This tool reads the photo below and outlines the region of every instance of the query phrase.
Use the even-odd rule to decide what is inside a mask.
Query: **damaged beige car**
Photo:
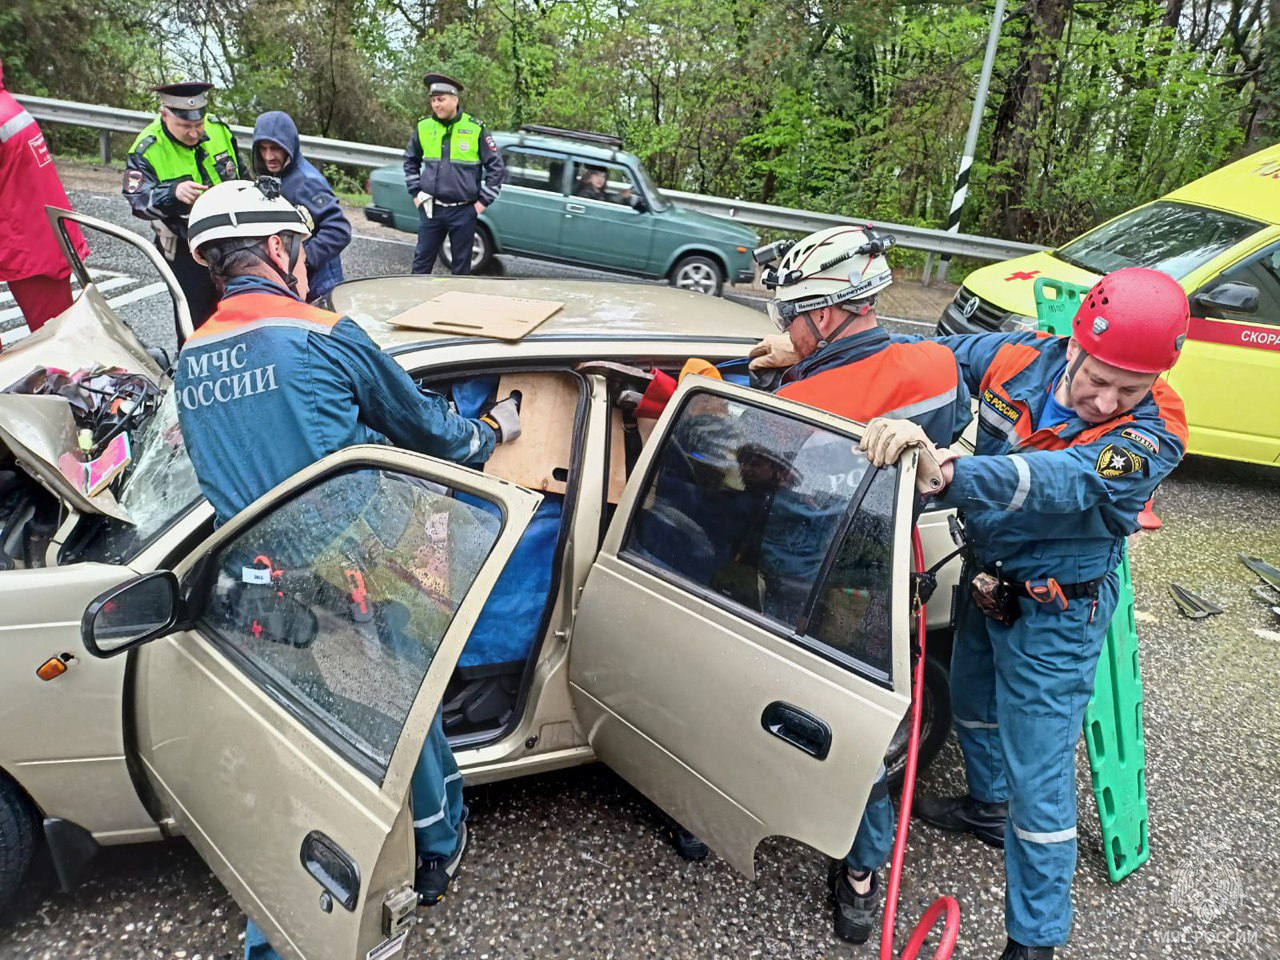
[[[33,367],[117,367],[152,378],[164,391],[145,420],[131,425],[130,463],[93,496],[58,466],[77,433],[62,397],[4,395],[1,464],[39,492],[55,530],[0,575],[0,898],[12,892],[41,838],[67,886],[98,846],[184,835],[287,958],[342,960],[396,954],[415,915],[408,779],[437,710],[471,784],[602,760],[747,875],[761,839],[783,834],[835,857],[846,852],[881,758],[894,758],[909,697],[910,543],[913,461],[876,471],[856,449],[859,425],[729,382],[687,376],[658,421],[635,420],[625,384],[598,361],[678,371],[689,357],[737,360],[770,328],[762,313],[665,287],[551,280],[388,278],[347,282],[332,293],[333,308],[354,318],[425,387],[446,394],[463,413],[496,391],[522,390],[524,435],[476,471],[390,447],[349,448],[305,469],[215,531],[182,446],[173,395],[160,363],[129,333],[79,264],[84,288],[72,309],[0,357],[0,386],[28,376]],[[387,321],[446,290],[559,301],[563,309],[518,341],[404,329]],[[945,668],[938,664],[928,693],[935,733],[947,733]],[[929,623],[946,628],[955,569],[947,568]],[[944,515],[926,515],[928,553],[950,552]],[[55,214],[82,224],[151,251],[144,239],[86,216]],[[178,339],[190,326],[175,307]]]

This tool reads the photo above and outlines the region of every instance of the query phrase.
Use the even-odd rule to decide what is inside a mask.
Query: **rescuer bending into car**
[[[192,257],[207,266],[223,296],[215,312],[181,348],[175,384],[181,428],[201,488],[221,524],[288,477],[329,454],[352,445],[385,442],[457,462],[479,465],[499,443],[515,440],[521,431],[516,397],[496,401],[478,420],[457,416],[440,395],[423,390],[350,319],[304,303],[308,290],[304,242],[311,233],[306,211],[281,198],[277,179],[263,176],[257,183],[238,181],[215,185],[196,199],[190,214],[189,239]],[[461,779],[437,715],[412,780],[412,806],[419,861],[414,882],[422,904],[441,900],[467,844]],[[246,957],[265,958],[275,954],[251,923],[246,935]]]
[[[904,417],[935,442],[947,446],[958,438],[971,419],[969,393],[952,352],[932,341],[892,335],[877,324],[876,296],[893,282],[885,254],[894,239],[853,225],[824,229],[792,244],[786,242],[757,250],[757,260],[769,263],[781,256],[776,266],[765,266],[761,283],[776,291],[767,311],[782,333],[768,337],[749,353],[753,385],[830,413],[865,422],[876,416]],[[853,844],[841,868],[831,874],[836,935],[859,944],[869,938],[880,898],[876,870],[887,861],[894,841],[894,813],[882,764]],[[761,556],[766,608],[778,613],[805,603],[826,551],[797,549],[794,536],[771,537],[772,525],[762,533]],[[686,859],[702,859],[707,847],[686,831],[676,829],[676,847]],[[663,386],[657,382],[645,396],[652,402]],[[776,512],[786,516],[786,498],[780,494]],[[795,504],[794,514],[815,509],[814,504]],[[742,463],[743,483],[753,474]]]
[[[913,813],[938,828],[969,832],[1005,852],[1007,945],[1000,960],[1047,960],[1067,940],[1071,919],[1070,889],[1076,860],[1075,751],[1100,652],[1118,598],[1117,570],[1125,537],[1139,530],[1136,514],[1185,453],[1188,434],[1182,401],[1159,376],[1177,361],[1188,329],[1189,305],[1180,285],[1161,272],[1131,267],[1104,276],[1086,296],[1073,320],[1070,338],[1027,333],[945,337],[937,341],[955,352],[968,387],[979,397],[979,428],[975,456],[939,449],[917,424],[891,418],[870,423],[862,444],[874,464],[891,465],[908,445],[922,448],[917,489],[965,512],[972,588],[958,615],[951,671],[952,711],[965,762],[968,793],[960,797],[917,799]]]

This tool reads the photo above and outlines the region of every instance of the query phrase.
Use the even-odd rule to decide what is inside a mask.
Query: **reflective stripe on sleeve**
[[[6,122],[0,125],[0,144],[4,143],[20,131],[35,123],[34,119],[26,109],[22,109]]]
[[[1024,502],[1029,492],[1031,479],[1029,466],[1021,455],[1011,455],[1007,458],[1013,463],[1018,475],[1018,485],[1005,511],[1011,512],[1019,510]]]

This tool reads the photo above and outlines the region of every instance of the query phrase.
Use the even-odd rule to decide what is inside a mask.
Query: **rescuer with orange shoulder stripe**
[[[894,244],[891,236],[877,234],[873,228],[849,225],[821,230],[791,245],[772,245],[756,252],[756,260],[764,264],[762,283],[776,292],[767,309],[782,333],[768,337],[751,352],[752,383],[809,406],[863,422],[879,417],[902,418],[939,446],[949,445],[958,438],[971,419],[969,390],[954,354],[938,342],[891,334],[879,326],[875,311],[876,296],[893,281],[884,253]],[[846,941],[860,943],[868,940],[880,902],[876,870],[887,861],[894,841],[895,820],[882,763],[850,851],[832,877],[834,933]],[[802,557],[789,556],[782,566],[805,571],[796,580],[811,585],[822,556],[818,553],[810,570]]]
[[[1140,529],[1136,517],[1155,489],[1183,458],[1188,436],[1182,400],[1159,376],[1175,364],[1187,334],[1190,307],[1180,285],[1161,272],[1131,267],[1104,276],[1083,299],[1068,338],[1029,333],[945,337],[937,341],[955,352],[966,383],[978,399],[979,432],[974,456],[938,449],[914,424],[898,419],[871,422],[862,442],[874,464],[892,464],[908,445],[921,448],[917,490],[965,513],[972,585],[958,614],[951,670],[953,718],[965,761],[967,795],[916,800],[914,815],[948,831],[966,831],[1005,851],[1007,944],[1000,960],[1045,960],[1068,938],[1071,920],[1070,890],[1076,859],[1075,749],[1105,634],[1118,600],[1117,568],[1125,537]]]
[[[264,176],[256,182],[230,181],[214,185],[193,202],[187,231],[193,258],[209,268],[222,298],[212,316],[184,344],[178,357],[175,387],[181,431],[200,485],[220,524],[300,470],[347,446],[388,443],[453,461],[477,464],[488,458],[496,444],[515,440],[520,432],[517,397],[506,397],[474,420],[457,415],[441,395],[424,390],[351,319],[305,303],[309,285],[304,241],[311,233],[310,213],[281,197],[279,179]],[[442,900],[468,843],[461,778],[437,712],[409,785],[418,858],[414,883],[421,905]],[[421,646],[411,623],[396,628],[395,600],[368,600],[387,604],[373,619],[379,640],[395,655],[400,645]],[[246,960],[279,960],[260,929],[250,920],[245,935]],[[306,569],[314,558],[301,555],[283,557],[286,569]],[[369,498],[360,506],[378,510],[379,499]],[[339,523],[332,536],[345,536]]]

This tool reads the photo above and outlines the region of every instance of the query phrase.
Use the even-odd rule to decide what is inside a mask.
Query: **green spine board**
[[[1118,883],[1149,859],[1148,812],[1145,778],[1145,753],[1142,712],[1143,698],[1131,571],[1126,543],[1118,570],[1119,596],[1098,663],[1094,692],[1085,710],[1084,732],[1108,875],[1112,883]],[[1058,335],[1069,335],[1071,321],[1089,288],[1047,278],[1036,278],[1034,292],[1040,331]]]

